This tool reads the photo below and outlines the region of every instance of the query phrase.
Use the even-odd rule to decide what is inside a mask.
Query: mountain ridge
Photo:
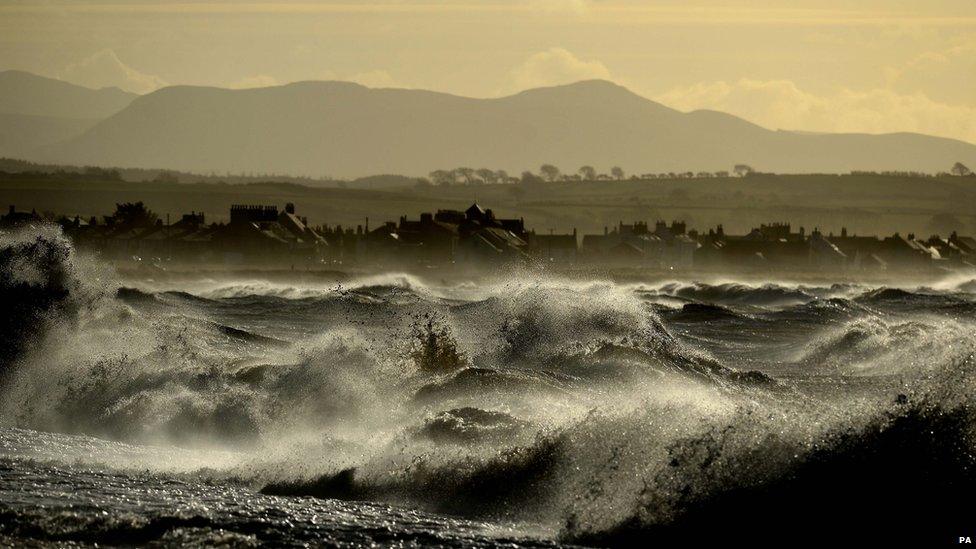
[[[976,164],[976,146],[962,141],[907,132],[887,134],[821,134],[767,129],[731,114],[706,109],[682,112],[645,98],[620,85],[602,80],[588,80],[565,85],[536,88],[497,98],[474,98],[427,90],[369,87],[343,81],[306,81],[261,88],[235,89],[201,86],[170,86],[139,97],[77,136],[37,148],[32,160],[132,167],[159,167],[198,172],[253,172],[350,178],[377,173],[397,173],[419,177],[433,170],[460,166],[500,168],[515,173],[549,162],[571,172],[585,163],[605,170],[617,164],[634,173],[725,170],[740,162],[760,170],[783,172],[845,172],[853,170],[909,170],[933,172],[948,169],[955,161]]]
[[[113,87],[95,89],[19,70],[2,70],[0,74],[0,113],[34,116],[42,116],[79,119],[101,119],[115,114],[127,106],[138,95]]]

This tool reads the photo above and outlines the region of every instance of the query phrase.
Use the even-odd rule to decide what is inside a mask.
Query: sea
[[[924,285],[681,279],[639,282],[528,271],[469,279],[391,272],[347,277],[344,281],[279,281],[256,276],[122,277],[97,258],[78,252],[55,227],[0,233],[0,546],[219,546],[450,547],[663,546],[742,542],[767,544],[916,542],[931,547],[976,534],[972,497],[976,492],[976,367],[976,279],[957,275]]]

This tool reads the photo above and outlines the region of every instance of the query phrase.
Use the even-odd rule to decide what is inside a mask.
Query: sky
[[[475,97],[498,97],[534,87],[598,78],[615,81],[646,97],[681,110],[714,109],[732,113],[772,129],[882,133],[912,131],[976,142],[976,0],[728,0],[724,1],[536,0],[443,1],[419,0],[287,2],[211,2],[0,0],[0,69],[20,69],[92,87],[115,86],[142,94],[175,83],[239,88],[274,85],[305,80],[351,80],[373,87],[423,88]]]

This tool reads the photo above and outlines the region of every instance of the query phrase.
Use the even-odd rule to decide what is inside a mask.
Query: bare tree
[[[436,185],[446,186],[456,183],[456,178],[454,172],[445,170],[435,170],[429,173],[430,180]]]
[[[544,182],[542,178],[534,174],[530,171],[523,171],[520,181],[522,185],[531,185],[540,183]]]
[[[561,173],[558,167],[551,164],[545,164],[540,167],[540,174],[546,181],[553,182],[558,181],[560,177]]]
[[[455,176],[464,180],[465,184],[471,185],[474,181],[475,170],[471,168],[463,167],[459,167],[454,170]]]
[[[618,166],[614,166],[611,170],[611,174],[615,180],[621,180],[624,178],[625,174],[624,170]]]
[[[966,166],[960,162],[956,162],[951,169],[951,173],[956,176],[967,176],[972,175],[973,172]]]
[[[597,172],[594,166],[586,165],[579,168],[578,173],[584,181],[594,181],[597,177]]]
[[[750,166],[745,164],[738,164],[734,166],[733,172],[738,176],[743,177],[754,173],[754,169]]]
[[[497,182],[496,177],[496,173],[492,170],[485,168],[483,168],[476,171],[477,176],[486,184],[493,184]]]

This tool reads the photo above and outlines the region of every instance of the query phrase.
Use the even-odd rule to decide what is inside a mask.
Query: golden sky
[[[767,0],[692,1],[560,0],[421,1],[417,0],[290,2],[168,2],[132,0],[123,2],[0,0],[0,68],[21,69],[95,87],[114,85],[142,93],[173,83],[244,87],[323,79],[354,80],[369,86],[416,87],[479,97],[506,95],[526,88],[593,78],[614,80],[645,96],[683,110],[707,108],[731,112],[768,127],[811,131],[918,132],[976,141],[976,0],[800,0],[775,2]]]

